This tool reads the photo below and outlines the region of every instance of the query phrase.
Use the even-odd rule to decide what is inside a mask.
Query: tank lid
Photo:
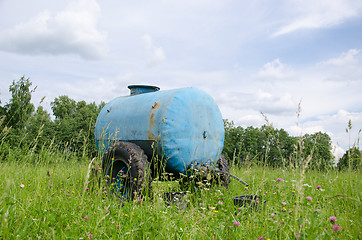
[[[130,95],[136,95],[146,93],[159,91],[160,89],[159,87],[147,85],[129,85],[128,87],[130,90]]]

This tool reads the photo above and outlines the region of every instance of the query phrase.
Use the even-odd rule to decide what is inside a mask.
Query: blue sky
[[[162,90],[192,86],[205,90],[215,99],[224,117],[244,127],[251,126],[258,127],[266,123],[262,111],[276,128],[283,128],[293,135],[298,135],[320,131],[328,133],[332,139],[338,156],[356,141],[362,124],[362,1],[344,0],[267,1],[199,0],[168,1],[162,0],[149,1],[83,0],[64,1],[48,0],[21,1],[17,0],[0,0],[0,99],[4,105],[9,99],[8,88],[12,81],[24,75],[29,78],[37,88],[33,96],[34,105],[39,105],[40,99],[47,96],[42,104],[50,111],[50,103],[55,97],[66,95],[78,101],[83,100],[90,102],[108,101],[115,97],[128,94],[127,84],[147,84],[159,86]],[[345,130],[350,119],[353,126],[350,139]],[[296,113],[300,102],[301,110],[299,120]]]

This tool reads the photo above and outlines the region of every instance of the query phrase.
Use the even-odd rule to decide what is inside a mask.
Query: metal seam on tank
[[[160,134],[160,139],[159,139],[161,146],[162,149],[164,149],[165,145],[164,139],[167,135],[167,130],[165,134],[164,130],[165,122],[167,122],[167,113],[170,105],[174,99],[174,97],[183,89],[178,89],[180,90],[175,91],[168,99],[164,105],[162,109],[163,110],[162,113],[163,118],[165,118],[165,119],[162,123],[159,130]],[[163,151],[162,155],[166,154]],[[167,161],[169,159],[164,159]],[[167,156],[165,157],[167,158]]]
[[[154,102],[154,103],[151,108],[151,112],[150,113],[147,134],[148,136],[148,140],[156,140],[156,135],[155,137],[154,132],[156,128],[157,119],[155,119],[155,116],[157,116],[157,112],[158,112],[160,106],[159,102]]]

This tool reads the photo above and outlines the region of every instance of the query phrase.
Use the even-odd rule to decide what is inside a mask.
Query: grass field
[[[92,183],[85,185],[89,162],[60,161],[56,163],[40,164],[20,163],[1,163],[0,181],[0,239],[7,239],[357,239],[361,239],[361,183],[362,179],[360,172],[347,171],[341,172],[331,170],[327,172],[309,171],[305,172],[299,169],[272,169],[267,167],[257,166],[238,168],[232,166],[231,172],[248,183],[248,188],[233,179],[228,190],[221,186],[201,186],[198,191],[187,194],[187,210],[178,209],[175,205],[167,206],[162,197],[165,191],[177,191],[177,182],[153,182],[153,200],[137,198],[133,201],[120,203],[107,189]],[[260,196],[259,209],[234,207],[232,196],[252,194]],[[261,204],[266,200],[266,205]]]

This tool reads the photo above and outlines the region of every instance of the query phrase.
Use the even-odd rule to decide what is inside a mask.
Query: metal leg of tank
[[[217,162],[216,167],[219,171],[226,173],[228,174],[220,174],[216,173],[216,178],[217,182],[221,183],[224,187],[228,188],[228,187],[230,183],[230,175],[229,177],[230,169],[227,160],[222,154]]]
[[[151,192],[151,184],[152,180],[150,166],[147,157],[142,149],[134,143],[124,142],[117,142],[104,153],[102,167],[104,170],[104,174],[109,176],[109,180],[108,184],[114,194],[121,199],[133,199],[137,196],[138,197],[150,196]]]
[[[193,170],[191,174],[187,177],[182,177],[179,181],[181,190],[197,191],[200,186],[204,185],[208,186],[212,185],[219,184],[228,189],[230,182],[230,169],[227,161],[225,157],[221,155],[215,166],[206,166],[197,168]]]

